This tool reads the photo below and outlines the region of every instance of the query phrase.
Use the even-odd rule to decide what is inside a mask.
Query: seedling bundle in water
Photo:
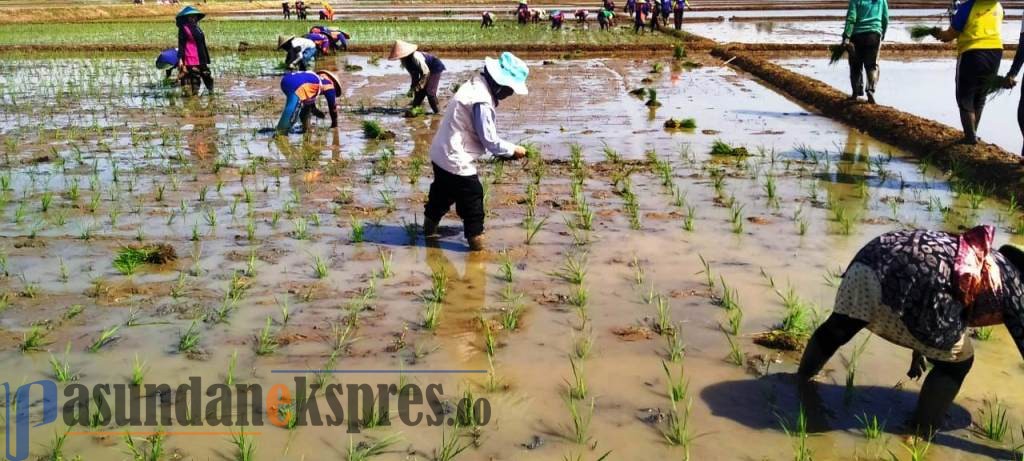
[[[679,119],[669,118],[664,124],[665,129],[695,129],[697,126],[695,118],[687,118]]]
[[[120,272],[125,275],[133,275],[139,267],[144,264],[162,264],[172,261],[176,259],[176,252],[172,246],[165,244],[154,244],[143,246],[127,246],[120,249],[113,262],[113,266]]]

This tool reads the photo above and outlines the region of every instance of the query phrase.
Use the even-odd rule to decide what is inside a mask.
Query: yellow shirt
[[[1003,49],[1003,44],[1001,37],[1001,26],[1004,15],[1003,9],[999,2],[994,0],[976,0],[972,7],[967,20],[957,39],[958,54],[977,49]]]

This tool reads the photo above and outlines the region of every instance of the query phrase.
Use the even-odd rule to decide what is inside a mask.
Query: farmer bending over
[[[1001,35],[1001,25],[1004,14],[1002,7],[997,0],[967,0],[959,5],[952,17],[950,27],[944,30],[934,29],[931,35],[944,42],[957,40],[958,59],[956,77],[956,97],[964,134],[962,144],[973,145],[977,143],[976,134],[987,97],[996,81],[1003,50]]]
[[[486,28],[494,26],[495,17],[493,13],[489,11],[482,12],[481,28]]]
[[[525,148],[498,138],[495,126],[495,108],[500,101],[514,94],[527,95],[526,81],[529,71],[525,63],[506,51],[497,60],[487,58],[482,72],[461,86],[448,106],[430,148],[434,177],[425,207],[424,234],[427,238],[437,238],[438,224],[454,202],[458,216],[463,220],[464,234],[472,251],[481,251],[484,247],[484,216],[483,192],[475,164],[476,159],[488,153],[500,158],[521,158],[525,156]]]
[[[604,30],[614,27],[614,10],[605,8],[600,10],[598,14],[598,20],[600,28]]]
[[[176,48],[170,48],[162,51],[158,56],[155,63],[157,69],[165,71],[165,79],[170,81],[172,71],[177,67],[179,60],[177,50]]]
[[[315,58],[317,51],[317,45],[312,40],[303,37],[287,36],[278,36],[278,48],[287,52],[285,63],[286,68],[290,70],[296,69],[304,71],[311,67],[312,62]]]
[[[912,422],[913,428],[921,434],[927,434],[938,429],[972,365],[974,352],[966,328],[1005,323],[1020,352],[1024,355],[1024,308],[1021,303],[1024,296],[1020,272],[1024,266],[1024,252],[1008,244],[995,251],[991,248],[994,231],[991,226],[979,226],[959,235],[936,231],[909,230],[886,233],[872,240],[859,251],[848,267],[838,290],[832,315],[815,331],[808,344],[799,367],[798,376],[802,383],[811,381],[838,348],[852,339],[863,327],[893,343],[914,350],[909,376],[916,379],[922,374],[926,357],[934,366],[923,383]]]
[[[563,26],[564,22],[564,13],[559,10],[553,10],[549,17],[551,22],[551,30],[561,30]]]
[[[301,71],[285,74],[282,78],[280,87],[286,98],[285,106],[278,123],[276,131],[280,134],[287,134],[298,119],[302,123],[302,132],[308,131],[310,124],[310,116],[314,115],[318,118],[324,118],[325,114],[316,108],[317,97],[322,96],[326,99],[331,120],[331,128],[336,128],[338,116],[336,101],[336,97],[340,89],[339,81],[335,75],[327,71],[319,71],[315,73],[310,71]]]
[[[856,99],[865,94],[863,79],[866,73],[867,86],[866,91],[868,101],[874,105],[875,101],[874,93],[877,81],[879,77],[878,56],[881,42],[884,38],[888,24],[888,9],[887,0],[850,0],[848,8],[841,46],[846,47],[848,41],[852,43],[852,47],[849,51],[850,76],[852,89],[851,99]]]
[[[409,74],[411,78],[410,92],[414,94],[414,98],[411,104],[411,108],[420,107],[425,97],[435,115],[439,113],[437,94],[442,73],[446,68],[440,59],[430,54],[418,51],[418,46],[397,39],[389,56],[389,60],[400,60],[402,66]]]
[[[199,92],[200,80],[207,90],[208,94],[213,94],[213,80],[209,65],[211,61],[203,32],[200,28],[198,22],[206,16],[193,6],[186,6],[176,16],[176,24],[178,28],[178,41],[179,59],[178,66],[183,88],[187,94],[194,95]]]

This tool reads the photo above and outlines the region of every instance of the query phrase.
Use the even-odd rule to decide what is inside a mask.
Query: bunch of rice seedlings
[[[664,128],[669,129],[695,129],[697,126],[695,118],[684,118],[680,119],[670,118],[664,124]]]
[[[748,150],[744,147],[734,147],[720,140],[715,140],[712,145],[710,155],[733,156],[749,156],[750,154]]]
[[[831,45],[828,47],[830,55],[829,61],[829,65],[833,65],[839,62],[848,51],[848,46],[840,45]]]
[[[402,440],[399,434],[393,434],[370,442],[362,442],[355,444],[353,439],[350,435],[350,443],[346,453],[348,461],[367,461],[386,452],[392,446]]]
[[[255,457],[255,441],[252,435],[247,436],[244,431],[244,427],[242,427],[238,434],[231,433],[231,443],[235,446],[236,450],[234,457],[235,461],[252,461]]]
[[[460,442],[459,425],[456,421],[450,433],[442,425],[442,437],[441,446],[434,451],[434,461],[450,461],[454,459],[459,455],[471,447],[473,444],[469,442],[465,443]]]
[[[878,420],[877,416],[869,416],[865,414],[862,416],[858,415],[854,417],[862,424],[862,431],[866,439],[872,440],[881,438],[885,428],[885,422]]]
[[[70,353],[70,341],[66,346],[66,347],[62,361],[59,361],[51,352],[49,361],[53,372],[54,378],[57,382],[62,383],[68,382],[77,379],[77,374],[73,373],[70,366],[68,357]]]
[[[101,332],[101,334],[88,348],[89,352],[96,352],[104,346],[115,340],[115,335],[122,325],[115,325]]]
[[[1006,435],[1009,429],[1009,422],[1007,416],[1007,409],[999,400],[993,399],[985,399],[985,408],[983,408],[981,422],[975,422],[976,432],[989,439],[995,442],[1002,442]]]
[[[587,385],[583,371],[576,362],[575,358],[571,354],[569,358],[573,377],[573,381],[566,380],[567,386],[567,394],[570,399],[579,400],[585,399],[588,393]]]
[[[989,99],[994,98],[1010,90],[1004,86],[1006,81],[1004,77],[997,74],[985,78],[984,85],[984,90]]]
[[[936,29],[936,27],[933,27],[921,25],[914,25],[908,28],[908,30],[911,38],[916,41],[919,41],[926,37],[931,36]]]
[[[154,245],[136,246],[126,246],[121,248],[113,261],[114,268],[124,275],[132,275],[144,264],[163,264],[175,260],[177,256],[175,250],[170,245],[164,244],[152,244]]]
[[[648,98],[645,105],[652,108],[660,107],[662,105],[658,98],[658,94],[656,89],[651,88],[647,90],[647,96]]]
[[[368,139],[375,140],[386,140],[395,138],[395,133],[389,130],[385,130],[376,120],[364,120],[362,123],[362,128],[364,136]]]
[[[571,421],[569,439],[578,444],[584,444],[590,440],[589,431],[590,424],[593,416],[595,401],[592,397],[590,401],[589,406],[582,409],[577,406],[577,400],[569,397],[564,399],[568,408]]]

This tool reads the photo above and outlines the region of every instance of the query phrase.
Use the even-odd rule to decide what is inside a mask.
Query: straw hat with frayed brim
[[[336,75],[329,71],[317,71],[318,75],[325,77],[330,80],[333,84],[336,92],[340,92],[340,81]]]
[[[396,40],[391,51],[388,60],[398,60],[406,57],[417,51],[418,47],[417,45],[400,40]]]
[[[515,93],[521,95],[525,95],[529,93],[525,83],[529,73],[528,65],[510,52],[503,52],[498,59],[488,58],[485,59],[485,68],[487,72],[496,83],[500,85],[512,88]]]
[[[176,16],[176,18],[183,18],[187,16],[192,16],[197,15],[201,21],[206,15],[193,6],[187,6],[181,10]]]
[[[999,248],[999,252],[1022,273],[1024,273],[1024,249],[1015,245],[1007,244]]]
[[[282,36],[278,36],[277,46],[279,49],[283,48],[285,44],[289,43],[291,40],[295,38],[295,36],[294,35]]]

